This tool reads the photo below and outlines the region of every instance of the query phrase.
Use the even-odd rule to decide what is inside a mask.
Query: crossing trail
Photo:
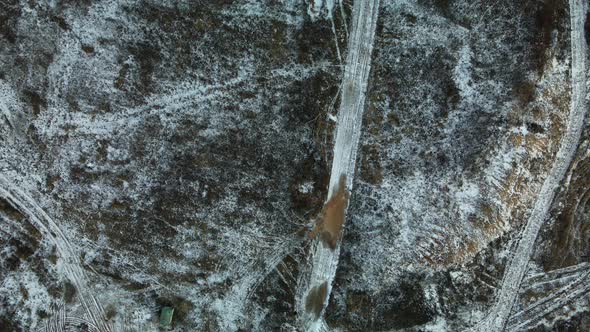
[[[560,147],[551,170],[543,184],[532,211],[519,238],[517,246],[507,267],[495,302],[484,321],[475,327],[475,331],[503,331],[506,325],[526,271],[527,266],[534,248],[535,241],[542,225],[547,216],[557,188],[564,177],[571,163],[579,142],[587,109],[586,100],[586,86],[587,58],[584,28],[587,9],[587,2],[583,0],[569,0],[571,28],[571,73],[572,89],[570,109],[566,131],[562,137]]]
[[[91,330],[101,332],[111,332],[112,330],[105,317],[104,311],[101,305],[88,288],[87,281],[84,270],[79,259],[66,235],[62,231],[55,221],[25,192],[15,185],[8,179],[4,175],[0,174],[0,198],[5,200],[27,216],[32,224],[47,238],[56,246],[56,249],[63,263],[63,268],[65,276],[75,287],[79,295],[78,297],[82,305],[87,316],[87,322],[90,326]]]

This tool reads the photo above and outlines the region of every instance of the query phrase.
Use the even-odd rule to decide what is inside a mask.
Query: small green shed
[[[160,325],[164,327],[170,327],[172,322],[174,310],[174,308],[166,306],[161,309],[160,318]]]

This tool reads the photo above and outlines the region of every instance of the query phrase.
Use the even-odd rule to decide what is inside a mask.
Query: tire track
[[[336,128],[336,136],[327,203],[338,189],[341,176],[346,176],[346,191],[350,192],[352,188],[358,144],[360,137],[364,107],[371,63],[371,58],[379,6],[379,0],[360,0],[354,2],[352,21],[353,25],[349,40],[348,51],[342,83],[342,93]],[[317,331],[323,328],[322,317],[330,295],[333,280],[337,269],[340,246],[339,240],[335,248],[326,247],[319,239],[315,239],[312,243],[307,263],[299,277],[296,295],[296,303],[298,315],[298,324],[303,331]]]
[[[587,293],[590,292],[590,283],[588,283],[590,275],[590,272],[587,272],[569,284],[532,304],[524,310],[514,314],[510,319],[507,328],[510,331],[521,330],[532,326],[545,316],[561,308]]]
[[[57,253],[63,262],[63,268],[65,275],[74,286],[78,292],[80,301],[91,325],[99,332],[113,332],[105,317],[104,310],[88,288],[85,274],[78,256],[72,246],[66,235],[62,232],[60,228],[30,196],[20,189],[2,174],[0,174],[0,198],[4,199],[22,213],[27,216],[31,223],[47,238],[56,246]]]
[[[590,263],[584,262],[579,264],[555,270],[549,271],[546,273],[541,273],[529,276],[524,279],[522,287],[524,289],[530,289],[552,283],[568,281],[568,280],[576,278],[590,270]]]
[[[531,256],[538,233],[546,218],[556,190],[568,170],[578,145],[587,109],[586,100],[586,43],[584,33],[584,27],[587,5],[586,0],[569,0],[571,28],[572,78],[572,96],[566,132],[562,137],[560,147],[551,170],[543,184],[537,200],[522,232],[516,248],[509,262],[504,275],[499,293],[494,304],[486,317],[474,330],[483,332],[494,331],[503,331],[517,296]]]

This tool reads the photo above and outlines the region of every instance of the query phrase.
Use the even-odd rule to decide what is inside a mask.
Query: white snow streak
[[[332,18],[332,14],[334,6],[334,0],[310,0],[308,6],[308,15],[314,20],[315,20],[321,17]]]
[[[353,29],[350,36],[343,80],[341,100],[337,123],[336,135],[328,198],[329,199],[335,191],[341,175],[347,175],[347,189],[351,190],[363,114],[371,62],[371,57],[379,6],[379,0],[368,0],[366,1],[355,1],[353,11]],[[329,297],[338,262],[339,250],[339,244],[334,251],[324,247],[319,241],[315,240],[312,245],[308,270],[301,274],[297,291],[296,298],[299,317],[299,323],[303,330],[310,331],[318,331],[322,324],[322,319],[305,310],[305,298],[310,290],[327,282],[327,294],[324,303],[324,308]]]

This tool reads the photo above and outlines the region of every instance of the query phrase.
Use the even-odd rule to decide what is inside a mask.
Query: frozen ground
[[[588,43],[590,32],[587,1],[347,0],[222,0],[0,1],[0,331],[159,331],[161,308],[174,307],[172,331],[590,331],[589,269],[590,245],[590,130],[588,123]],[[309,236],[344,173],[349,196],[342,236],[334,250]]]

